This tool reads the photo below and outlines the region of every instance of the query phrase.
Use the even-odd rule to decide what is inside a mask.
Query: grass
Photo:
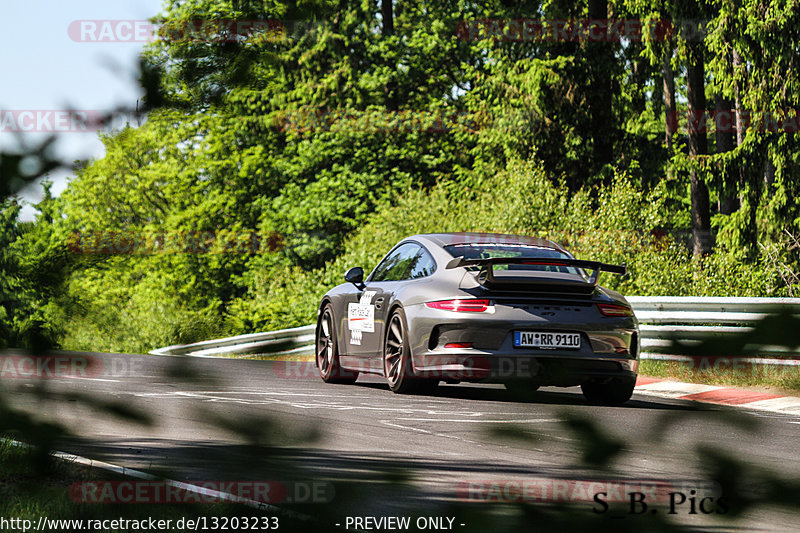
[[[33,448],[16,445],[11,440],[1,439],[0,444],[0,517],[7,519],[29,520],[34,529],[41,517],[53,520],[157,520],[171,520],[172,527],[162,531],[184,531],[175,527],[180,519],[196,519],[200,517],[264,517],[257,511],[246,506],[227,503],[136,504],[114,503],[84,503],[73,501],[69,489],[76,483],[107,481],[131,481],[131,479],[103,470],[92,468],[54,457],[37,455]],[[56,531],[72,531],[74,527],[64,525],[60,527],[52,526],[45,530]],[[102,531],[127,531],[127,528],[115,528],[111,522],[107,522],[108,527]]]
[[[299,355],[285,355],[263,354],[253,354],[246,357],[248,359],[275,361],[290,361],[311,362],[315,362],[315,357],[313,354]]]
[[[695,369],[685,363],[672,361],[642,360],[639,367],[639,375],[677,380],[682,382],[739,387],[745,387],[762,389],[774,392],[786,392],[794,395],[800,392],[800,366],[789,366],[743,365],[737,369],[730,368],[726,365],[718,369],[713,368]]]
[[[213,355],[215,358],[234,359],[262,360],[279,361],[314,361],[314,354],[294,354],[288,355],[264,353],[254,353],[250,354],[234,353],[222,353]]]

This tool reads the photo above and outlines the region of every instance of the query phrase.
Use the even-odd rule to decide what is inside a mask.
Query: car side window
[[[436,269],[436,265],[435,261],[428,251],[425,248],[421,247],[419,252],[415,258],[409,274],[409,279],[415,279],[427,276],[433,273]]]
[[[405,243],[396,249],[378,265],[369,281],[396,281],[408,279],[408,274],[415,261],[419,251],[421,249],[420,245],[413,243]]]

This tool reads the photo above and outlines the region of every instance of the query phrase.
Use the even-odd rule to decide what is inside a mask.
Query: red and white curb
[[[635,387],[635,393],[665,398],[695,401],[730,406],[796,415],[800,415],[800,397],[766,393],[751,390],[700,384],[685,383],[640,376]]]

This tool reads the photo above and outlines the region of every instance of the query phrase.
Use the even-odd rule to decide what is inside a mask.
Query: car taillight
[[[606,316],[617,317],[621,317],[634,316],[633,310],[629,307],[623,305],[611,304],[598,304],[598,307],[601,313]]]
[[[448,343],[444,345],[444,348],[455,348],[459,349],[470,348],[473,346],[473,342],[455,342],[453,343]]]
[[[453,300],[446,300],[427,302],[425,304],[428,308],[443,310],[463,312],[483,312],[487,310],[490,304],[489,300],[481,299],[457,299]]]

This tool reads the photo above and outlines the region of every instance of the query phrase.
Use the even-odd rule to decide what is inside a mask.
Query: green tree
[[[713,54],[709,67],[713,74],[716,89],[723,97],[735,101],[737,145],[733,151],[720,159],[720,163],[739,175],[739,210],[733,213],[724,228],[723,235],[728,246],[746,251],[751,258],[758,254],[758,243],[763,240],[775,240],[784,229],[796,232],[800,224],[800,210],[794,200],[800,192],[798,159],[797,110],[800,100],[800,76],[794,66],[800,58],[797,46],[800,9],[795,3],[766,4],[751,0],[714,2],[719,14],[709,23],[709,48]]]

